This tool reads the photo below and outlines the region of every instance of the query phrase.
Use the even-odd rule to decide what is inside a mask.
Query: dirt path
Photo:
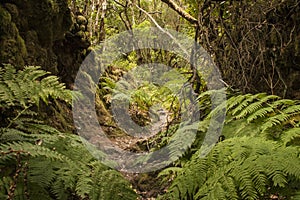
[[[146,142],[147,145],[147,141],[152,137],[148,138],[144,137],[135,137],[128,135],[121,135],[123,136],[114,137],[112,140],[112,142],[119,146],[121,149],[131,151],[138,152],[136,151],[142,151],[137,149],[139,149],[139,144]],[[153,136],[154,136],[161,131],[163,131],[166,129],[168,121],[169,115],[168,111],[164,110],[161,109],[159,112],[159,118],[156,122],[152,123],[152,125],[150,129],[150,135]],[[146,145],[146,147],[149,152],[149,146],[147,147]]]
[[[158,172],[144,173],[128,173],[122,172],[123,176],[130,181],[133,186],[135,190],[140,196],[139,200],[154,200],[157,195],[162,193],[167,186],[166,184],[161,185],[161,181],[157,176]],[[148,144],[149,138],[139,138],[127,135],[115,137],[111,141],[124,150],[134,152],[142,152],[151,150]],[[161,131],[165,130],[167,126],[169,114],[166,110],[161,109],[158,113],[159,119],[155,122],[153,122],[150,130],[152,136],[154,136]]]

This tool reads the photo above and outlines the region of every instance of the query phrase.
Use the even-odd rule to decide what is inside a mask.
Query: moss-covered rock
[[[22,7],[22,17],[26,17],[28,22],[29,28],[35,30],[37,33],[42,46],[47,47],[51,46],[55,40],[63,39],[65,32],[69,30],[72,24],[71,14],[66,1],[60,0],[41,0],[37,1],[33,0],[28,0],[26,7]]]
[[[12,0],[3,0],[0,6],[0,63],[10,63],[16,66],[33,65],[38,65],[47,70],[57,75],[70,71],[76,74],[75,70],[63,69],[66,68],[71,68],[75,65],[77,70],[82,60],[77,58],[82,56],[82,51],[89,46],[88,39],[84,33],[86,30],[87,19],[82,16],[77,17],[72,15],[68,6],[68,1],[62,0]],[[66,34],[73,30],[72,39],[66,38]],[[68,60],[67,65],[64,63],[64,59]],[[67,43],[74,43],[72,46]],[[82,30],[77,35],[76,33]],[[66,54],[64,55],[57,55],[59,54]]]
[[[78,15],[76,19],[76,22],[80,25],[87,25],[88,21],[87,20],[84,16],[80,15]]]
[[[0,7],[0,28],[1,32],[0,33],[2,33],[2,31],[6,31],[5,30],[9,25],[11,22],[11,16],[9,12],[1,6]]]
[[[16,5],[10,3],[6,3],[5,6],[5,7],[10,14],[12,19],[14,20],[12,21],[17,21],[18,17],[19,17],[19,13],[18,9]]]
[[[5,8],[0,5],[0,63],[8,63],[15,64],[19,66],[23,66],[25,64],[24,59],[27,55],[27,52],[24,40],[23,39],[19,34],[18,28],[17,28],[15,24],[12,20],[12,16],[11,15]]]

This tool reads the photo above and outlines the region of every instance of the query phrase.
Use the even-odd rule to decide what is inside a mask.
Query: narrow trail
[[[170,113],[168,111],[161,109],[158,113],[159,119],[152,123],[152,125],[150,129],[152,137],[148,138],[140,138],[127,135],[112,138],[112,142],[117,145],[122,149],[127,151],[136,152],[145,152],[149,151],[151,147],[149,147],[148,140],[160,132],[166,130],[169,120]],[[126,179],[130,181],[133,186],[135,190],[140,196],[139,200],[154,200],[157,195],[163,192],[163,188],[167,187],[162,185],[160,181],[157,177],[158,172],[144,173],[133,173],[121,172]]]
[[[121,149],[130,151],[135,150],[136,153],[138,145],[139,144],[143,142],[147,142],[152,137],[156,135],[158,133],[165,130],[167,126],[169,115],[168,111],[161,109],[159,112],[159,119],[151,124],[150,133],[151,137],[149,138],[145,137],[135,137],[128,135],[124,135],[116,137],[113,138],[112,141],[114,143],[120,147]],[[148,146],[146,150],[150,150]]]

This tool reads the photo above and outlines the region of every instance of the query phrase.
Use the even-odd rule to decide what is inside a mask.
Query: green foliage
[[[300,114],[299,109],[299,102],[294,100],[280,99],[278,96],[262,94],[235,95],[219,106],[214,109],[205,116],[199,127],[201,133],[205,133],[210,124],[209,121],[213,115],[218,115],[224,104],[227,104],[227,115],[223,132],[226,139],[218,143],[204,159],[202,156],[202,149],[196,148],[191,158],[188,162],[181,165],[181,167],[165,169],[160,175],[165,177],[165,179],[174,179],[173,183],[166,194],[160,197],[160,199],[270,199],[272,195],[276,194],[279,198],[297,198],[300,190],[300,165],[299,148],[300,142],[299,118]],[[211,105],[210,99],[208,97],[217,91],[209,91],[200,95],[198,101],[203,103],[202,111],[209,109]]]
[[[60,99],[66,101],[70,101],[72,97],[71,91],[66,90],[63,84],[59,83],[57,77],[53,76],[47,76],[48,73],[37,67],[28,67],[21,71],[16,71],[11,65],[6,65],[4,69],[1,69],[0,78],[1,91],[0,100],[2,108],[3,120],[10,122],[1,124],[0,131],[0,199],[114,199],[136,199],[136,194],[131,188],[130,184],[122,177],[120,173],[110,169],[94,158],[87,149],[80,137],[76,135],[63,133],[49,126],[38,120],[39,116],[29,107],[33,105],[38,105],[41,100],[47,103],[51,100]],[[7,110],[11,111],[11,116],[7,117]]]
[[[234,97],[230,98],[227,102],[227,111],[228,115],[224,132],[224,136],[225,135],[230,137],[237,134],[242,135],[250,135],[263,136],[274,139],[279,139],[281,135],[284,135],[284,131],[291,128],[295,127],[299,127],[300,115],[300,102],[296,100],[282,99],[280,97],[273,95],[267,95],[263,93],[259,94],[253,95],[248,94],[246,95],[241,95]],[[236,129],[230,133],[227,131],[226,126],[232,130]]]
[[[157,113],[158,109],[163,109],[169,112],[171,118],[175,118],[179,111],[179,106],[180,102],[179,99],[180,95],[187,95],[185,94],[180,94],[180,92],[188,92],[184,90],[184,82],[182,77],[177,77],[179,73],[176,71],[165,71],[160,68],[155,70],[161,70],[156,73],[145,67],[146,68],[136,68],[132,70],[128,73],[121,79],[115,84],[110,84],[111,79],[103,78],[102,88],[101,89],[100,94],[106,94],[102,97],[105,99],[109,99],[116,102],[115,105],[124,106],[124,102],[128,102],[130,107],[130,112],[134,113],[138,113],[142,115],[150,121],[149,115],[153,114],[153,118],[158,117]],[[187,104],[189,100],[182,99],[182,104]],[[111,91],[108,95],[104,90]],[[161,81],[165,79],[165,82]],[[108,87],[106,86],[111,85]]]
[[[282,196],[286,196],[290,198],[299,188],[294,189],[289,184],[296,181],[299,185],[300,181],[299,165],[300,167],[299,148],[292,146],[289,147],[279,146],[273,141],[250,137],[236,137],[220,143],[214,148],[206,158],[202,158],[198,157],[199,152],[195,154],[191,161],[186,164],[181,170],[176,172],[178,175],[174,181],[167,194],[160,199],[262,199],[269,196],[276,191]]]
[[[14,196],[20,195],[24,197],[27,193],[22,192],[22,188],[26,187],[30,199],[49,199],[53,198],[58,199],[66,199],[72,196],[76,196],[82,198],[88,197],[91,199],[133,199],[137,196],[132,190],[128,182],[124,180],[119,173],[108,168],[94,158],[85,147],[78,136],[58,133],[52,135],[48,134],[32,135],[28,136],[21,141],[11,142],[7,142],[0,147],[2,155],[0,161],[0,166],[2,170],[1,191],[2,196],[8,195],[14,191],[5,188],[11,188],[13,184],[16,187]],[[7,186],[4,180],[9,179],[18,175],[16,180],[12,179]],[[14,130],[7,130],[7,133],[13,134]]]
[[[58,81],[58,77],[54,76],[48,76],[49,72],[43,71],[40,67],[32,66],[25,67],[24,70],[17,72],[14,66],[8,64],[3,66],[5,67],[0,69],[0,107],[20,106],[25,107],[32,105],[39,105],[41,99],[47,105],[49,97],[56,99],[62,99],[70,103],[72,99],[72,91],[65,89],[65,85]]]

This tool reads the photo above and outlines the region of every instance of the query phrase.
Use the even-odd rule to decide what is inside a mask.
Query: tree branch
[[[137,5],[135,5],[138,9],[148,16],[150,19],[160,31],[168,35],[171,39],[175,41],[181,50],[187,55],[189,55],[185,48],[182,47],[182,46],[174,36],[166,30],[162,28],[150,14],[141,8]]]
[[[198,20],[185,11],[184,9],[180,7],[172,0],[160,0],[165,3],[175,11],[181,16],[188,21],[193,24],[198,24]]]

